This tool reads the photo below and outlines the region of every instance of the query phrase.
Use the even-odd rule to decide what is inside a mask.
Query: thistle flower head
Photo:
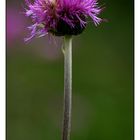
[[[36,36],[40,36],[38,37],[44,36],[49,33],[53,33],[52,34],[57,36],[72,35],[77,35],[81,33],[85,28],[87,24],[87,18],[90,17],[95,25],[97,25],[103,20],[97,16],[101,13],[101,9],[98,5],[98,1],[96,0],[34,0],[34,2],[32,2],[28,0],[26,0],[27,9],[25,14],[32,19],[32,25],[27,28],[31,31],[31,36],[25,40],[27,41]]]

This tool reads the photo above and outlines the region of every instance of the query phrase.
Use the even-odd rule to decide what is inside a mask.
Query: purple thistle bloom
[[[31,34],[29,38],[25,39],[26,42],[36,36],[41,37],[41,36],[45,36],[46,34],[51,33],[54,35],[58,36],[71,35],[77,35],[81,33],[85,28],[87,23],[87,18],[90,17],[95,25],[97,26],[102,20],[102,19],[98,17],[98,16],[102,10],[98,5],[98,0],[36,0],[33,2],[28,1],[30,0],[26,0],[26,4],[28,8],[26,10],[26,16],[31,18],[33,24],[27,28],[31,31]]]

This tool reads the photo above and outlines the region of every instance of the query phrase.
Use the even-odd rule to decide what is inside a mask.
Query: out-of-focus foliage
[[[101,17],[108,19],[108,23],[102,23],[99,27],[94,27],[91,23],[81,36],[74,37],[73,48],[73,106],[72,127],[71,140],[133,140],[133,1],[131,0],[103,0],[99,2],[107,7]],[[22,13],[23,9],[22,5],[24,1],[16,1],[7,0],[7,17],[8,22],[12,22],[12,26],[9,27],[17,33],[12,32],[14,37],[11,38],[7,37],[7,135],[7,140],[60,140],[61,138],[63,94],[63,55],[61,52],[61,42],[52,43],[48,41],[47,37],[35,39],[29,44],[25,44],[23,40],[27,33],[26,26],[30,25],[30,21],[26,21]],[[8,10],[13,9],[17,16],[13,18]],[[9,35],[10,30],[7,26],[7,35]],[[16,22],[17,20],[21,22]]]

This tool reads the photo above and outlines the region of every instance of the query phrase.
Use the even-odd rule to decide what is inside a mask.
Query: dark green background
[[[133,140],[133,71],[133,4],[133,0],[101,0],[100,5],[105,4],[106,9],[101,15],[109,21],[103,23],[99,26],[95,27],[90,23],[82,35],[74,37],[73,44],[73,98],[72,125],[71,140]],[[61,136],[63,101],[63,55],[61,51],[60,45],[49,44],[47,38],[33,39],[30,44],[26,44],[22,41],[26,34],[24,31],[21,36],[14,40],[12,44],[8,39],[7,42],[7,140],[60,140]],[[17,7],[16,11],[18,12],[23,10],[21,5],[25,2],[23,1],[13,1],[7,0],[7,11],[10,6]],[[50,58],[50,53],[52,54]]]

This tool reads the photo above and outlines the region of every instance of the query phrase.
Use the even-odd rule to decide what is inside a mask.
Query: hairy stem
[[[70,138],[71,122],[71,116],[72,100],[72,36],[65,36],[64,39],[64,51],[63,49],[64,53],[64,108],[63,125],[63,129],[62,140],[69,140]]]

